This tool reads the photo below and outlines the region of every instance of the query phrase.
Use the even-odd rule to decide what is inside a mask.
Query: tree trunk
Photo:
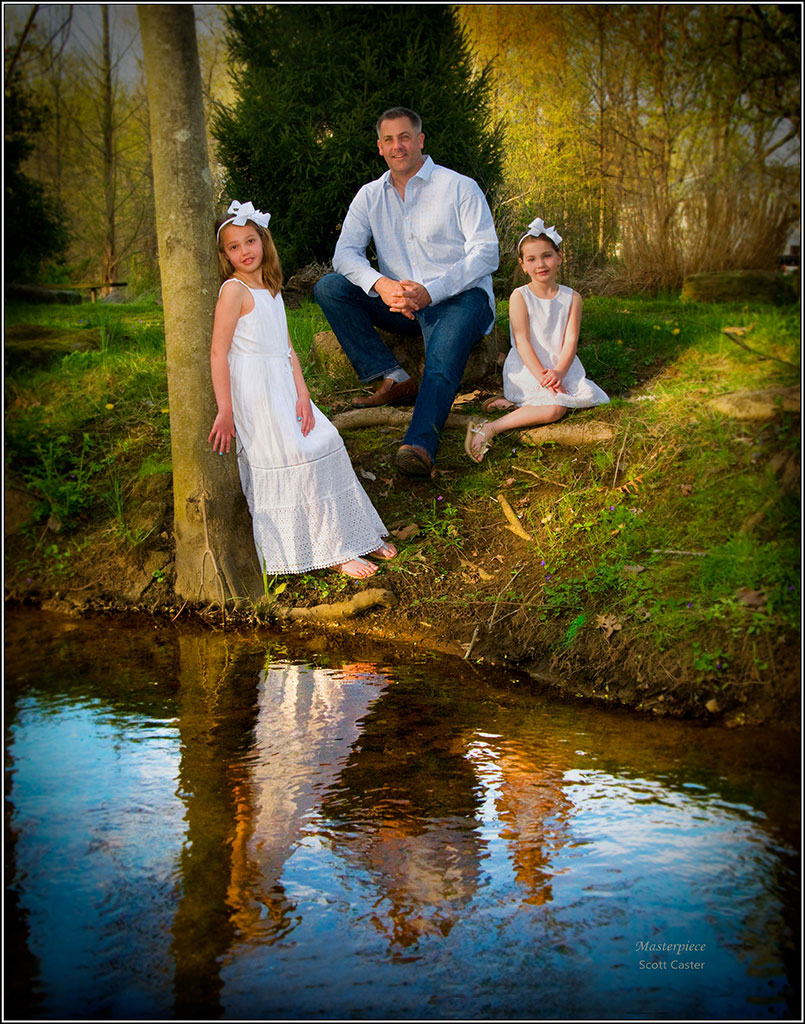
[[[109,28],[109,5],[101,5],[102,23],[101,80],[102,95],[101,118],[103,166],[103,182],[105,209],[105,228],[102,279],[104,285],[114,282],[116,274],[116,262],[115,191],[116,179],[113,104],[112,61]],[[108,294],[111,289],[105,287],[104,294]]]
[[[144,53],[151,133],[157,227],[164,310],[173,471],[176,593],[183,600],[221,603],[240,597],[256,598],[263,591],[248,512],[241,492],[235,455],[215,456],[206,440],[216,412],[210,376],[209,354],[215,301],[218,286],[214,242],[214,202],[207,153],[201,82],[192,5],[137,5]]]

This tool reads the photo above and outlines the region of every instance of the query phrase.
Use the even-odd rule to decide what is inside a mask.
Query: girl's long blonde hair
[[[263,283],[274,297],[280,291],[282,284],[282,272],[278,254],[269,230],[262,227],[249,219],[246,223],[250,225],[260,237],[263,249],[262,278]],[[219,273],[221,283],[234,276],[235,272],[234,268],[224,252],[223,233],[222,226],[233,219],[229,214],[219,218],[216,225]]]

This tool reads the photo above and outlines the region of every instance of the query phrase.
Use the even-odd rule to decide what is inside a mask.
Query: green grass
[[[554,650],[568,650],[593,635],[600,615],[614,615],[626,629],[663,649],[693,642],[698,672],[729,663],[729,645],[799,626],[799,495],[780,467],[799,450],[799,417],[784,413],[767,422],[736,421],[716,412],[708,402],[720,393],[798,384],[800,318],[796,307],[690,304],[668,297],[585,300],[579,353],[588,374],[611,395],[610,405],[574,414],[610,423],[616,436],[612,444],[593,449],[526,446],[511,434],[499,439],[480,467],[467,461],[459,434],[447,432],[439,456],[440,475],[432,484],[387,486],[398,433],[376,429],[351,432],[346,440],[355,461],[372,469],[378,480],[366,486],[387,522],[417,522],[420,535],[400,544],[400,558],[383,569],[410,591],[411,604],[460,604],[469,609],[521,598],[542,625]],[[41,562],[57,575],[70,572],[70,548],[93,529],[110,531],[132,545],[145,539],[128,528],[126,501],[136,480],[171,469],[162,311],[154,304],[11,307],[5,322],[55,328],[67,334],[97,330],[98,347],[8,370],[6,385],[6,481],[24,486],[37,500],[29,531]],[[478,561],[496,551],[502,518],[494,497],[504,492],[534,540],[517,548],[529,569],[502,598],[499,581],[456,587],[455,575],[463,561]],[[319,307],[309,302],[288,313],[289,330],[315,401],[325,412],[344,405],[350,384],[319,373],[311,356],[312,337],[327,326]],[[288,585],[295,599],[332,599],[347,588],[343,578],[305,573]],[[762,605],[752,607],[740,600],[742,590],[763,593]],[[56,542],[41,529],[50,516],[62,526]],[[743,348],[723,330],[744,327]],[[498,303],[498,325],[507,330],[507,304]]]

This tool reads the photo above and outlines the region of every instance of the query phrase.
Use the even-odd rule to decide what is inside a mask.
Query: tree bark
[[[113,101],[112,64],[109,25],[109,5],[105,4],[101,6],[102,20],[101,87],[102,94],[101,123],[103,166],[103,184],[105,208],[105,231],[102,276],[103,285],[108,285],[115,281],[117,260],[116,249],[116,188],[115,143]],[[108,294],[112,289],[104,288],[104,294]]]
[[[137,5],[144,53],[151,132],[157,230],[164,309],[173,473],[176,595],[187,601],[224,604],[231,599],[256,598],[263,591],[248,511],[240,488],[235,455],[217,457],[206,442],[216,411],[210,377],[209,354],[218,283],[214,243],[214,200],[207,154],[201,80],[192,5]]]

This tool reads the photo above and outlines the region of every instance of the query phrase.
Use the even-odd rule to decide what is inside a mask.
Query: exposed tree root
[[[373,588],[360,591],[347,601],[336,602],[308,607],[278,607],[273,611],[278,619],[295,621],[309,619],[320,621],[332,621],[352,618],[376,606],[391,607],[396,603],[396,596],[390,591],[378,588]]]
[[[606,443],[614,438],[614,431],[607,423],[594,422],[566,422],[551,424],[519,432],[519,437],[524,443],[534,445],[551,442],[569,446]],[[346,430],[378,426],[388,426],[407,427],[411,418],[412,410],[387,407],[347,410],[332,417],[332,421],[338,430]],[[462,413],[450,413],[445,424],[446,429],[465,430],[472,416]]]

